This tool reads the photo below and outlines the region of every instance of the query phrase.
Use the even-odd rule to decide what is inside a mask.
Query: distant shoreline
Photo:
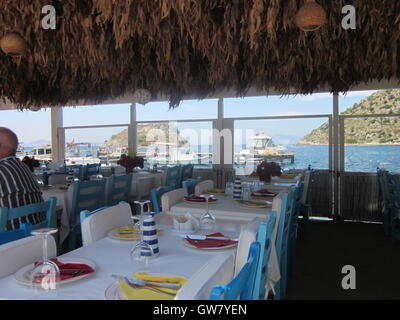
[[[378,144],[372,143],[374,144],[345,144],[345,146],[400,146],[400,143],[396,144]],[[329,146],[329,144],[308,144],[298,143],[295,145],[304,146]]]

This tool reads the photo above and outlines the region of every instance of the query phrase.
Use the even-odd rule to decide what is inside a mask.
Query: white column
[[[51,110],[51,134],[52,154],[53,162],[63,162],[65,159],[65,135],[63,127],[63,111],[62,107],[52,107]]]
[[[129,155],[131,155],[131,156],[137,152],[137,133],[136,112],[136,103],[133,103],[130,107],[130,123],[128,129],[128,145]]]

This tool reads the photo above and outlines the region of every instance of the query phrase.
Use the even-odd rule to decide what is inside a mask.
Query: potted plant
[[[133,157],[125,155],[127,154],[122,154],[120,158],[117,163],[117,164],[122,166],[126,168],[126,173],[128,174],[133,172],[134,168],[138,167],[143,168],[144,166],[144,158],[142,157],[135,156]]]
[[[41,167],[40,166],[40,162],[33,157],[25,156],[22,160],[22,162],[26,165],[27,165],[31,172],[34,172],[35,168]]]
[[[281,166],[274,162],[270,162],[264,161],[262,163],[257,166],[257,170],[256,173],[259,177],[260,181],[270,182],[272,176],[281,176],[282,172]]]

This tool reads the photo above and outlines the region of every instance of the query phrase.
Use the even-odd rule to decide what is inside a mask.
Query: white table
[[[56,211],[61,211],[61,224],[59,232],[59,243],[62,244],[68,236],[70,230],[69,219],[69,215],[67,209],[67,190],[62,189],[58,186],[54,186],[48,189],[41,190],[44,201],[47,201],[51,197],[55,197],[57,200],[57,204]]]
[[[239,204],[230,196],[216,195],[218,200],[215,202],[210,202],[209,207],[209,211],[214,215],[217,220],[224,220],[245,222],[249,222],[257,217],[267,220],[271,212],[271,207],[265,208],[250,208],[244,207]],[[180,203],[173,205],[170,209],[169,213],[176,216],[189,213],[198,218],[200,218],[206,211],[207,207],[207,203],[199,203],[184,201],[180,202]],[[269,197],[267,200],[272,201]]]
[[[115,280],[110,276],[113,274],[130,275],[139,271],[138,265],[132,262],[129,254],[134,242],[120,241],[104,238],[88,246],[80,248],[64,255],[61,257],[70,257],[90,259],[96,263],[97,269],[96,273],[80,281],[60,286],[55,290],[48,292],[36,291],[18,284],[14,280],[13,275],[0,279],[0,299],[58,299],[62,300],[71,299],[81,300],[85,299],[94,300],[105,299],[105,291]],[[159,236],[159,240],[160,256],[153,261],[151,267],[151,271],[155,272],[180,276],[189,278],[197,271],[204,267],[209,261],[217,255],[229,253],[235,254],[236,248],[220,250],[203,250],[193,249],[185,246],[182,239],[176,233],[169,231],[168,227],[164,227],[165,229]],[[231,270],[225,272],[233,272],[234,265]],[[230,257],[232,255],[228,254],[226,256]]]

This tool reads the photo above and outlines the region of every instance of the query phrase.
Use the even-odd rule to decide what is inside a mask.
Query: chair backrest
[[[101,165],[99,164],[86,164],[86,166],[84,170],[84,180],[88,180],[89,179],[91,175],[95,175],[100,173],[100,169]]]
[[[67,183],[66,179],[68,176],[67,174],[63,173],[54,173],[48,176],[48,184],[51,185],[66,185]]]
[[[314,170],[307,170],[304,177],[304,186],[302,196],[300,202],[304,205],[308,205],[310,202],[310,195],[311,195],[314,178]]]
[[[0,232],[0,245],[10,242],[14,241],[27,237],[31,235],[32,225],[29,223],[25,224],[21,224],[19,229],[11,231]]]
[[[12,208],[0,207],[0,232],[6,231],[7,221],[16,219],[27,216],[31,214],[45,212],[46,214],[46,219],[43,221],[32,226],[33,229],[46,228],[52,227],[56,226],[56,217],[55,213],[57,200],[55,197],[50,197],[47,201],[28,205],[16,208]]]
[[[1,245],[0,246],[0,278],[13,274],[21,268],[37,261],[41,261],[43,257],[43,240],[41,236],[31,236],[33,237],[28,237]],[[47,242],[48,258],[53,258],[57,256],[57,249],[54,237],[49,237]]]
[[[252,300],[263,300],[267,298],[266,289],[268,281],[269,269],[269,262],[272,248],[273,234],[274,229],[276,221],[277,211],[272,211],[268,220],[268,222],[264,222],[260,223],[257,235],[257,240],[260,244],[260,255],[258,263],[257,268],[254,287],[252,295]]]
[[[248,258],[247,262],[236,277],[226,285],[219,284],[214,287],[211,292],[210,297],[211,300],[251,300],[253,292],[260,253],[261,247],[259,242],[253,242],[250,247]]]
[[[132,221],[131,217],[132,213],[130,205],[127,203],[121,203],[112,207],[102,208],[97,210],[93,212],[85,211],[81,211],[81,220],[82,244],[85,246],[105,237],[109,231],[115,228],[130,225],[132,225]]]
[[[80,179],[80,180],[83,179],[83,165],[68,165],[65,167],[65,171],[68,175],[70,171],[74,171],[74,177]]]
[[[171,208],[175,204],[183,201],[185,193],[184,189],[180,188],[181,189],[177,189],[164,193],[161,197],[161,208],[163,212],[168,212]]]
[[[154,176],[150,175],[142,175],[144,176],[137,177],[133,177],[130,195],[136,199],[137,200],[145,199],[149,199],[151,192],[152,188],[156,187],[155,186],[155,180]]]
[[[107,201],[106,205],[111,206],[115,205],[122,201],[126,201],[130,198],[130,194],[132,181],[132,174],[128,174],[126,175],[121,175],[119,176],[113,175],[108,179],[107,184],[106,197]]]
[[[222,253],[214,257],[205,265],[192,276],[188,280],[178,292],[174,300],[208,300],[213,287],[218,284],[227,284],[233,279],[233,266],[234,254],[226,252],[228,253]]]
[[[185,191],[185,195],[188,196],[195,194],[195,186],[202,181],[202,178],[200,177],[196,178],[191,178],[183,181],[182,183],[182,187]]]
[[[181,175],[180,179],[181,183],[180,187],[182,187],[182,182],[192,178],[193,176],[194,165],[192,164],[186,164],[188,165],[183,165],[181,169]]]
[[[279,299],[283,298],[285,293],[287,266],[287,259],[289,243],[289,238],[291,226],[291,221],[293,214],[293,207],[294,187],[292,187],[288,193],[281,196],[282,200],[281,212],[279,217],[277,234],[275,243],[277,256],[278,257],[281,275],[281,279],[278,284],[279,288],[277,290],[276,298]]]
[[[175,188],[179,188],[180,186],[181,180],[180,182],[181,176],[181,166],[175,166],[173,167],[168,167],[166,176],[165,185],[166,186],[174,186]]]
[[[211,180],[206,180],[199,183],[195,186],[195,195],[201,196],[199,195],[203,194],[205,191],[209,190],[214,189],[214,182]]]
[[[159,213],[163,210],[161,201],[161,197],[166,193],[176,189],[175,186],[162,186],[164,187],[153,188],[150,195],[151,201],[153,208],[153,212],[158,213]]]
[[[75,181],[72,187],[72,197],[70,207],[70,226],[75,227],[79,222],[78,218],[81,211],[86,210],[93,211],[99,208],[103,207],[104,203],[105,179],[101,180],[85,181]]]

